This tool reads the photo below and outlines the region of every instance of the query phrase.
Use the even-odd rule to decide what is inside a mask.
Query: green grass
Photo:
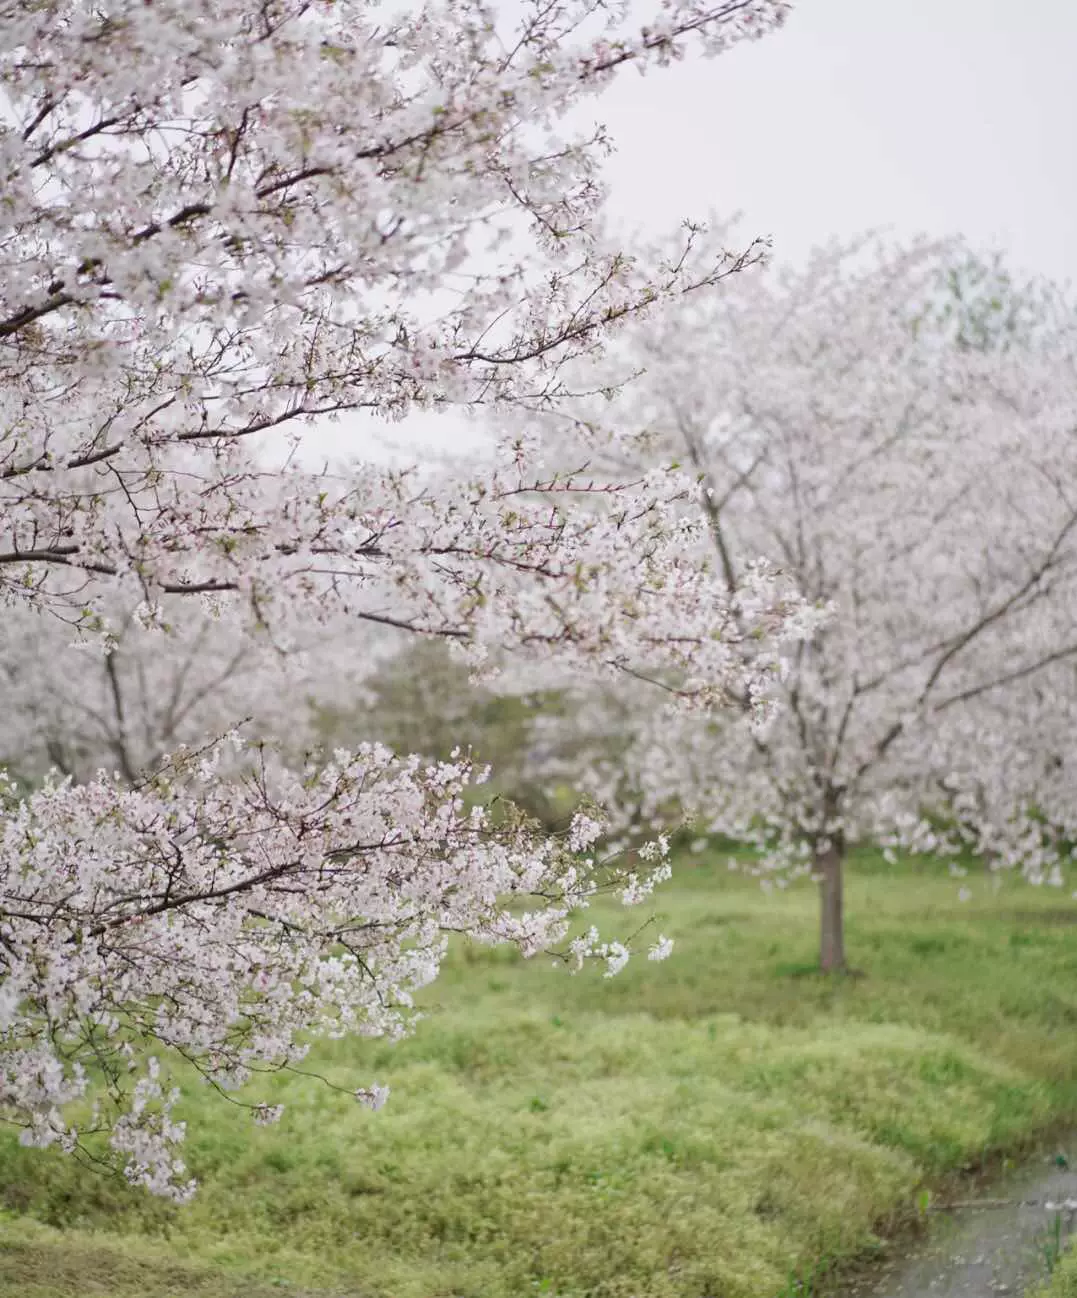
[[[879,1248],[879,1239],[915,1214],[919,1192],[1000,1152],[1017,1153],[1049,1129],[1077,1120],[1077,904],[1014,882],[962,905],[954,882],[934,866],[885,873],[866,859],[849,882],[849,952],[865,978],[829,979],[810,973],[815,947],[815,897],[809,887],[771,898],[717,866],[683,866],[654,902],[677,949],[665,965],[638,962],[610,981],[594,970],[575,977],[503,952],[460,947],[428,999],[429,1017],[407,1043],[344,1042],[319,1050],[318,1065],[340,1083],[390,1083],[391,1103],[376,1115],[316,1083],[276,1078],[262,1094],[289,1106],[281,1127],[261,1129],[199,1088],[188,1100],[189,1160],[203,1184],[195,1203],[178,1210],[82,1170],[73,1161],[23,1150],[6,1134],[0,1142],[0,1294],[32,1298],[152,1298],[191,1293],[203,1298],[261,1298],[270,1293],[354,1295],[360,1298],[509,1298],[541,1293],[562,1298],[772,1298]]]
[[[1071,1244],[1062,1253],[1047,1279],[1028,1296],[1028,1298],[1077,1298],[1077,1248]]]

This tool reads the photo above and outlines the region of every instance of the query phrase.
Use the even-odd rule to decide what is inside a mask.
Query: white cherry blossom
[[[515,944],[527,955],[559,941],[568,917],[608,872],[585,856],[593,826],[577,820],[572,848],[464,809],[470,763],[426,764],[365,745],[304,773],[265,750],[159,749],[188,737],[149,684],[151,726],[137,745],[110,672],[141,628],[177,635],[175,664],[196,645],[204,615],[227,619],[224,641],[299,646],[342,620],[448,638],[477,666],[504,654],[615,678],[676,673],[684,702],[703,709],[742,693],[764,699],[797,596],[763,565],[730,593],[683,507],[692,482],[663,465],[630,481],[546,468],[532,436],[505,445],[496,463],[453,479],[371,466],[357,418],[466,407],[551,411],[567,396],[567,366],[600,351],[617,328],[719,284],[763,255],[756,241],[731,250],[705,228],[689,224],[668,254],[634,255],[609,238],[600,165],[610,146],[603,130],[572,127],[573,109],[622,74],[766,34],[785,18],[785,0],[666,0],[642,26],[625,5],[576,0],[520,4],[507,18],[477,0],[434,0],[397,6],[330,0],[0,0],[0,603],[12,689],[38,678],[15,661],[23,615],[53,617],[100,644],[113,717],[103,736],[125,778],[50,779],[26,797],[6,782],[0,836],[0,1107],[34,1145],[105,1143],[135,1183],[182,1198],[191,1192],[167,1061],[179,1053],[223,1093],[264,1068],[298,1068],[312,1033],[402,1031],[416,990],[436,975],[448,933]],[[335,419],[350,448],[334,468],[316,471],[299,454],[310,422]],[[629,948],[596,939],[568,956],[599,955],[615,973]],[[363,1078],[355,1096],[377,1109],[388,1092]],[[217,702],[243,702],[230,673]],[[277,1108],[253,1099],[255,1119],[273,1121]]]
[[[1077,316],[1062,309],[1002,334],[959,326],[937,306],[951,266],[965,264],[969,253],[957,243],[896,248],[868,240],[820,251],[803,270],[742,274],[720,294],[685,302],[637,333],[589,386],[616,385],[617,372],[646,371],[622,398],[580,404],[575,419],[554,418],[567,458],[583,455],[626,479],[676,458],[698,475],[695,507],[727,582],[735,617],[746,559],[766,554],[803,593],[806,637],[782,650],[782,668],[763,683],[778,704],[761,727],[752,708],[702,718],[665,705],[681,684],[676,675],[660,678],[665,690],[612,688],[604,698],[588,690],[570,710],[576,751],[557,736],[563,720],[546,722],[551,768],[587,784],[623,829],[642,820],[649,834],[674,811],[759,848],[754,870],[779,882],[803,873],[822,884],[821,966],[844,968],[842,869],[846,848],[857,841],[954,856],[968,849],[1039,882],[1061,883],[1077,825],[1073,777],[1077,718]],[[812,609],[831,612],[811,630]]]

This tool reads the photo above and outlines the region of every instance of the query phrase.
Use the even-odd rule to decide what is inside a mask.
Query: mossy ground
[[[24,1150],[6,1133],[0,1140],[0,1294],[32,1298],[263,1297],[271,1293],[354,1295],[358,1298],[642,1298],[772,1298],[830,1266],[863,1257],[913,1211],[921,1189],[1000,1151],[1017,1152],[1046,1130],[1077,1120],[1077,902],[1011,881],[995,894],[984,884],[963,904],[953,880],[932,863],[889,870],[864,856],[849,879],[848,950],[865,977],[833,979],[814,974],[815,898],[811,886],[769,897],[716,863],[683,864],[654,902],[676,951],[665,965],[641,961],[610,981],[594,970],[575,977],[503,951],[459,947],[427,1000],[429,1016],[410,1041],[395,1046],[352,1040],[319,1050],[318,1067],[342,1084],[389,1083],[392,1101],[376,1115],[313,1081],[275,1078],[262,1094],[289,1107],[279,1128],[262,1128],[199,1088],[186,1103],[190,1162],[203,1185],[193,1205],[175,1210],[63,1160]]]

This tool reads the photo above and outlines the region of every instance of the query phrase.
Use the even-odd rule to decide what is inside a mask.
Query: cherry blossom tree
[[[180,595],[160,599],[166,629],[140,622],[137,609],[106,600],[108,634],[75,636],[65,622],[21,606],[7,610],[4,631],[5,655],[0,667],[0,707],[4,716],[2,762],[24,782],[37,783],[51,769],[82,783],[107,768],[132,785],[181,744],[191,745],[230,729],[242,719],[247,737],[283,741],[291,757],[300,760],[319,745],[325,708],[347,704],[354,715],[367,700],[369,678],[394,647],[381,629],[342,619],[312,627],[299,637],[283,642],[264,627],[260,632],[231,615],[227,605],[214,616]]]
[[[432,0],[391,9],[339,0],[4,0],[0,5],[0,261],[0,596],[9,608],[57,618],[119,659],[129,613],[162,633],[178,617],[193,636],[205,610],[286,643],[340,617],[449,639],[478,667],[491,648],[603,673],[676,671],[695,705],[762,692],[793,605],[773,572],[759,567],[731,594],[698,547],[681,477],[663,467],[630,483],[544,470],[529,438],[504,446],[493,463],[452,481],[377,467],[360,453],[321,473],[303,466],[302,433],[312,420],[336,419],[354,441],[368,419],[465,406],[553,408],[567,395],[566,366],[598,351],[617,327],[719,284],[762,254],[756,242],[731,252],[703,227],[687,225],[674,251],[651,259],[617,249],[607,231],[599,166],[610,145],[601,127],[581,131],[575,110],[622,72],[668,64],[693,45],[708,55],[781,24],[784,0],[670,0],[641,28],[623,7],[578,0],[523,4],[507,19],[474,0]],[[298,1067],[310,1032],[394,1031],[407,1021],[413,990],[435,975],[447,932],[516,943],[526,954],[562,939],[568,917],[604,880],[591,849],[601,823],[580,812],[562,842],[466,809],[465,793],[479,777],[464,760],[427,764],[368,746],[298,773],[265,748],[231,751],[220,743],[175,751],[135,779],[50,780],[26,798],[8,785],[0,843],[0,1107],[28,1141],[120,1161],[132,1181],[181,1197],[189,1192],[167,1063],[177,1052],[220,1090],[266,1068]],[[615,970],[628,953],[590,933],[567,950],[572,959],[598,954]],[[736,642],[759,635],[768,649],[748,665]],[[630,900],[646,893],[645,877],[618,880]]]
[[[770,727],[762,734],[734,712],[700,719],[663,704],[682,688],[676,674],[658,676],[659,691],[616,689],[615,709],[593,693],[571,716],[599,739],[621,732],[628,754],[593,766],[592,788],[608,803],[623,802],[622,820],[652,826],[674,809],[759,849],[757,868],[769,885],[805,873],[820,881],[822,969],[844,970],[843,863],[847,847],[860,840],[956,856],[966,849],[1057,883],[1077,826],[1073,781],[1077,689],[1077,380],[1072,313],[1056,312],[1050,328],[985,330],[1002,305],[969,316],[940,309],[953,266],[969,266],[968,252],[956,243],[893,249],[869,240],[819,251],[803,270],[741,276],[720,295],[686,303],[631,339],[616,365],[646,372],[625,398],[587,406],[561,423],[571,456],[588,446],[596,462],[628,475],[678,456],[698,477],[697,507],[730,590],[737,588],[746,556],[768,555],[790,575],[807,599],[834,610],[812,638],[789,649]]]
[[[539,568],[565,484],[528,482],[548,499],[501,527],[519,482],[494,479],[480,501],[476,484],[444,496],[364,467],[316,482],[299,470],[267,478],[250,448],[259,434],[348,410],[400,415],[416,408],[556,397],[564,363],[600,345],[611,326],[667,298],[720,281],[759,251],[731,254],[691,227],[673,256],[647,265],[608,247],[596,167],[608,145],[601,131],[579,137],[562,124],[571,107],[626,67],[665,62],[692,36],[710,53],[780,22],[786,6],[772,0],[672,7],[661,23],[633,34],[615,12],[587,3],[525,8],[516,31],[503,31],[482,6],[457,3],[389,14],[338,3],[72,4],[10,4],[5,13],[3,286],[5,546],[0,556],[7,594],[79,612],[78,594],[89,573],[155,592],[236,589],[262,607],[284,592],[320,609],[334,580],[366,617],[378,616],[389,584],[398,621],[444,631],[466,625],[475,597],[471,565]],[[497,547],[482,532],[508,531]]]

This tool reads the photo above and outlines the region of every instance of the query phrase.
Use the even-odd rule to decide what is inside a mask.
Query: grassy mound
[[[189,1160],[203,1187],[193,1205],[177,1210],[84,1171],[71,1161],[23,1150],[6,1134],[0,1141],[0,1293],[42,1298],[69,1296],[255,1298],[271,1293],[355,1295],[360,1298],[517,1298],[530,1293],[572,1298],[766,1298],[803,1289],[827,1267],[866,1255],[914,1207],[920,1189],[1077,1117],[1077,905],[1066,896],[1011,883],[961,904],[955,883],[935,866],[884,871],[866,857],[849,879],[849,951],[867,977],[835,980],[812,974],[816,902],[810,887],[768,898],[717,864],[683,865],[654,902],[676,951],[664,965],[639,962],[611,981],[593,970],[572,978],[544,963],[461,946],[428,999],[429,1017],[413,1039],[396,1046],[350,1040],[320,1050],[313,1066],[342,1084],[389,1083],[393,1099],[376,1115],[313,1081],[275,1078],[259,1095],[288,1106],[282,1126],[258,1129],[240,1112],[195,1087],[188,1100]]]

